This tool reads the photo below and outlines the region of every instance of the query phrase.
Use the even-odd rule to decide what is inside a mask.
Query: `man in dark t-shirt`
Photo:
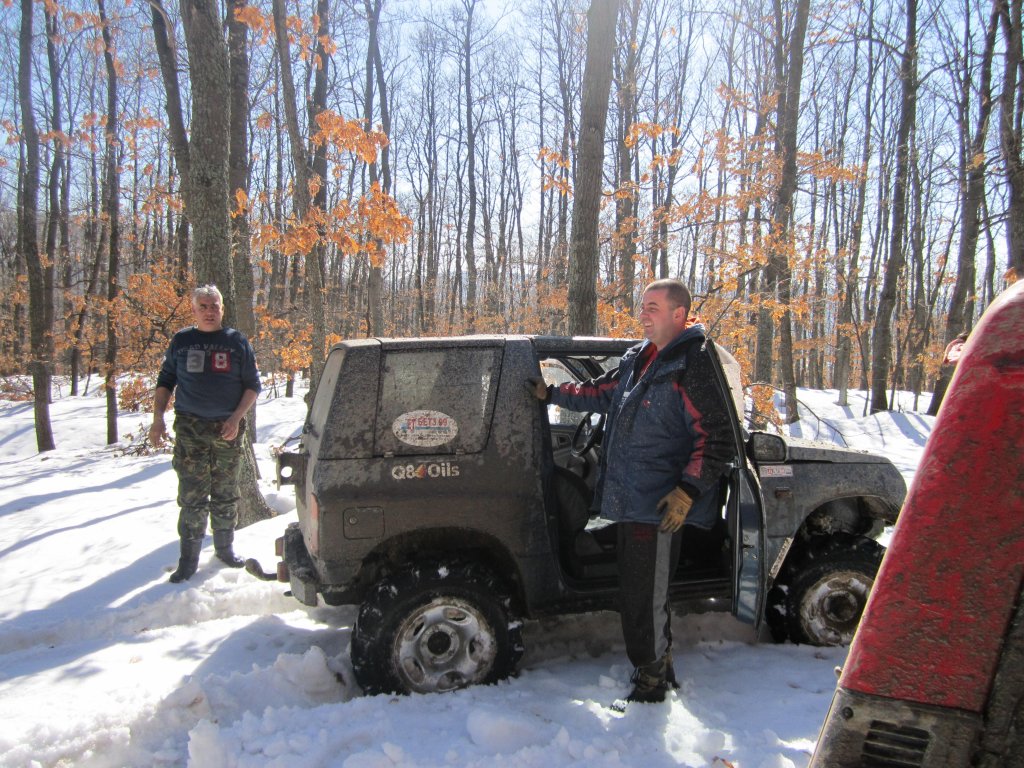
[[[154,420],[149,432],[150,441],[157,446],[166,438],[164,414],[175,392],[174,418],[175,443],[172,464],[178,476],[180,557],[177,570],[169,577],[172,583],[188,580],[196,571],[209,517],[211,522],[217,558],[231,567],[242,567],[245,562],[233,553],[233,534],[237,516],[238,480],[245,415],[254,404],[261,388],[254,352],[247,338],[235,329],[223,327],[223,299],[216,286],[208,285],[193,290],[192,305],[195,325],[175,333],[165,355],[154,396]]]

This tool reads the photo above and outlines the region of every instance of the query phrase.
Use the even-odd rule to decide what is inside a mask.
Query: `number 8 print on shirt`
[[[223,373],[230,371],[230,353],[226,351],[214,351],[211,356],[211,367],[214,372]]]

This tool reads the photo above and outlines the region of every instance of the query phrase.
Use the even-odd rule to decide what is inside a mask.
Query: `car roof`
[[[578,336],[523,335],[478,334],[478,335],[431,337],[418,337],[351,339],[340,342],[339,346],[350,347],[377,344],[389,349],[437,348],[491,346],[501,346],[510,340],[530,341],[539,354],[589,354],[620,355],[628,348],[639,342],[635,339]]]
[[[578,336],[574,337],[564,336],[532,336],[531,338],[538,352],[550,354],[555,353],[568,353],[607,354],[620,355],[640,340],[633,339]]]

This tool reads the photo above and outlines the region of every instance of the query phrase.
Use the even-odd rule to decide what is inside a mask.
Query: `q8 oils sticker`
[[[442,412],[430,410],[416,410],[403,413],[394,420],[392,430],[397,439],[408,445],[418,447],[435,447],[450,442],[458,435],[458,426],[454,418]]]
[[[441,462],[423,463],[416,465],[410,464],[392,466],[391,473],[392,478],[396,480],[404,480],[448,478],[455,478],[460,476],[460,465],[446,461]]]

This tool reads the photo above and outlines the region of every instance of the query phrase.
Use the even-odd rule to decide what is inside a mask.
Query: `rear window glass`
[[[320,437],[318,425],[326,425],[331,407],[337,381],[345,359],[345,348],[336,348],[329,353],[314,400],[307,419],[304,430]]]
[[[451,350],[404,350],[386,353],[384,357],[376,435],[376,454],[407,455],[473,453],[482,451],[487,443],[501,363],[501,348],[476,347]]]

